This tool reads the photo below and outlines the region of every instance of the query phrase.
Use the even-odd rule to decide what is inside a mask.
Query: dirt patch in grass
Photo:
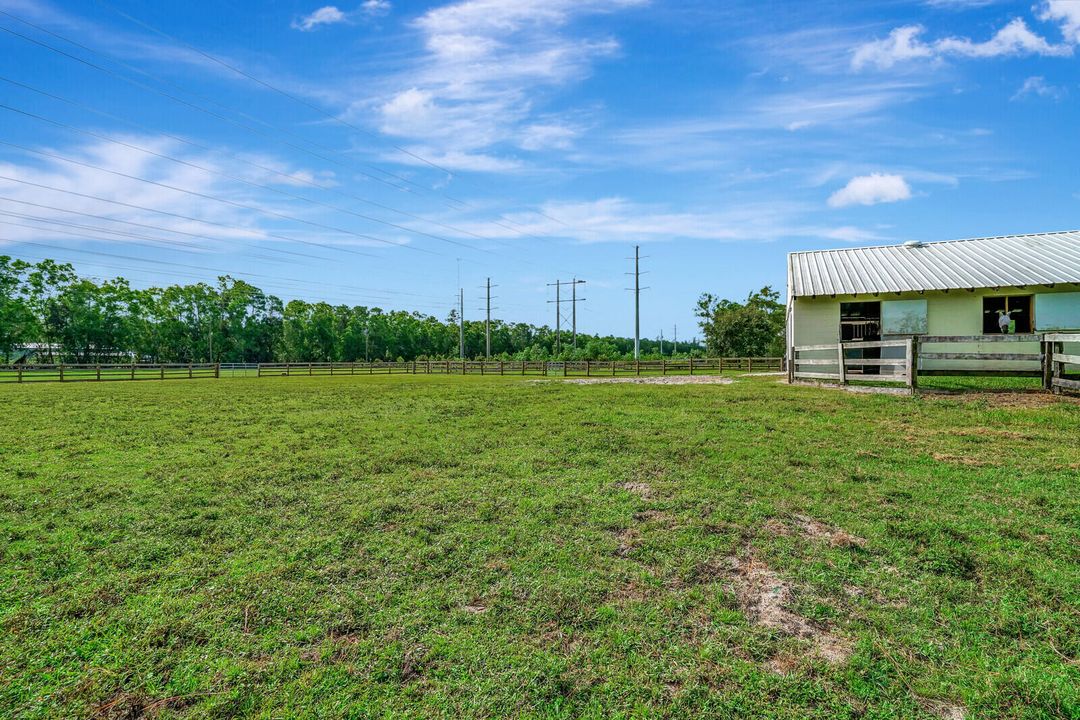
[[[627,384],[668,385],[701,384],[730,384],[735,381],[728,377],[710,375],[690,376],[628,377],[607,377],[567,379],[562,382],[569,384],[610,384],[614,383]]]
[[[825,542],[834,547],[863,547],[865,540],[853,535],[842,529],[827,524],[805,515],[794,515],[791,524],[777,518],[771,518],[762,525],[762,529],[767,533],[774,536],[790,536],[796,533],[805,538],[812,540]]]
[[[851,534],[840,528],[831,526],[804,515],[796,515],[795,520],[798,528],[803,535],[810,539],[823,541],[835,547],[863,547],[864,540]]]
[[[640,537],[639,531],[634,528],[626,528],[615,531],[615,536],[618,543],[615,553],[620,557],[627,557],[635,548]]]
[[[967,712],[963,706],[943,700],[916,697],[916,701],[925,711],[945,720],[965,720]]]
[[[652,499],[653,495],[653,490],[649,484],[642,482],[628,482],[619,483],[619,488],[638,496],[639,498],[647,500]]]
[[[810,640],[813,646],[813,655],[831,664],[839,664],[845,662],[851,654],[851,643],[819,623],[804,617],[790,609],[794,603],[795,589],[792,583],[784,579],[761,562],[751,557],[744,560],[737,557],[730,557],[726,563],[729,569],[729,581],[733,584],[740,607],[750,620],[758,625],[776,630],[785,635]],[[774,658],[780,668],[798,660],[791,658]]]

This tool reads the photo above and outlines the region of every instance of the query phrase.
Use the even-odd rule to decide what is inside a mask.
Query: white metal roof
[[[1066,283],[1080,283],[1080,230],[923,243],[910,242],[898,245],[789,253],[789,293],[794,297],[843,295],[934,290],[989,288]]]

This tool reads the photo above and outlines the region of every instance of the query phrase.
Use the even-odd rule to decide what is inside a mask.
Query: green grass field
[[[771,377],[741,378],[731,385],[575,385],[515,378],[375,376],[13,386],[0,388],[0,716],[7,718],[437,717],[1040,718],[1080,715],[1080,403],[1031,394],[907,398],[784,386]]]

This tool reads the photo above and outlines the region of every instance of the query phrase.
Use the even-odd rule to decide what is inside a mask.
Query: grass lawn
[[[373,376],[0,386],[5,424],[0,440],[0,715],[6,718],[135,717],[421,717],[1034,718],[1080,717],[1080,404],[1039,395],[895,397],[780,385],[774,377],[740,378],[733,385],[581,385],[491,377]]]

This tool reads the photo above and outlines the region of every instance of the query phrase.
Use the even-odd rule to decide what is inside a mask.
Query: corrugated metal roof
[[[789,254],[789,293],[794,297],[1005,287],[1065,283],[1080,283],[1080,231],[1060,232],[833,250],[798,252]]]

